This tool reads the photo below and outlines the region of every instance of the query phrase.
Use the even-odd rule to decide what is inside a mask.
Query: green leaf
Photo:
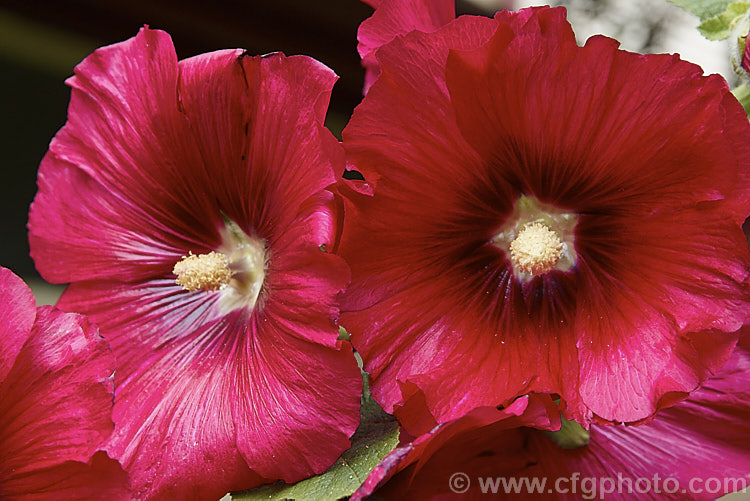
[[[561,428],[556,431],[541,430],[543,434],[547,436],[550,440],[563,449],[571,450],[587,446],[590,440],[590,432],[583,428],[578,422],[568,420],[561,416]]]
[[[333,501],[350,496],[360,487],[370,473],[381,460],[397,446],[399,438],[399,427],[394,417],[384,412],[370,396],[366,373],[363,373],[365,383],[362,401],[360,425],[352,438],[352,447],[344,452],[329,470],[317,476],[306,479],[294,484],[277,483],[243,492],[232,494],[232,500],[251,501],[280,501],[284,500],[311,501]]]
[[[339,326],[339,334],[338,339],[341,340],[349,341],[350,340],[350,336],[349,334],[343,326]]]
[[[673,3],[691,12],[699,17],[701,21],[704,21],[715,16],[719,15],[726,10],[733,0],[669,0]]]
[[[724,11],[714,16],[704,20],[698,27],[698,29],[704,37],[710,40],[722,40],[729,37],[732,29],[738,21],[742,19],[750,9],[750,1],[744,0],[738,0],[728,5]]]
[[[750,87],[746,84],[741,84],[731,91],[749,115],[750,115]]]

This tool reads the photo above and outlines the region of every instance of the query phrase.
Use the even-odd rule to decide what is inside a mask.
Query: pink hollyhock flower
[[[72,282],[58,304],[63,309],[85,312],[96,321],[111,344],[118,361],[114,415],[116,430],[106,449],[129,471],[137,497],[210,498],[277,479],[293,482],[324,470],[346,449],[359,420],[360,374],[349,344],[337,339],[338,294],[348,285],[348,269],[341,257],[325,252],[337,229],[332,193],[323,190],[335,180],[334,172],[343,168],[343,149],[322,123],[336,76],[326,67],[309,57],[275,54],[251,58],[240,50],[225,50],[178,61],[169,35],[145,28],[133,39],[97,50],[76,68],[67,123],[54,139],[39,171],[39,192],[30,211],[31,253],[42,276],[55,283]]]
[[[433,32],[448,23],[455,18],[455,0],[362,0],[376,10],[371,17],[362,22],[358,30],[358,51],[362,60],[362,65],[366,71],[365,76],[364,93],[366,94],[380,73],[379,63],[375,55],[376,50],[400,35],[404,35],[414,30]]]
[[[568,434],[573,439],[560,446],[536,428],[545,428],[545,411],[537,402],[535,408],[522,397],[503,411],[484,408],[473,411],[465,417],[443,425],[392,452],[373,471],[351,500],[356,501],[374,493],[373,499],[455,499],[455,489],[466,490],[463,499],[486,499],[492,490],[482,493],[482,482],[490,490],[488,478],[496,485],[496,497],[526,499],[532,494],[541,499],[687,499],[710,500],[750,485],[750,420],[750,337],[746,337],[726,366],[688,399],[662,411],[651,422],[638,426],[592,426],[589,437]],[[523,483],[525,477],[529,483],[535,479],[538,490]],[[509,492],[505,492],[499,477],[505,477]],[[520,489],[512,492],[513,478]]]
[[[342,185],[347,211],[340,247],[353,272],[342,319],[371,376],[373,397],[389,412],[399,413],[407,397],[418,388],[437,423],[455,419],[476,407],[503,405],[528,392],[559,394],[565,405],[565,417],[585,424],[593,420],[634,422],[694,390],[727,360],[750,309],[748,281],[750,255],[740,226],[750,211],[750,126],[744,112],[720,76],[703,77],[700,68],[671,55],[640,55],[619,50],[616,41],[598,35],[579,48],[562,9],[538,8],[499,13],[493,18],[460,17],[434,33],[410,32],[377,50],[382,73],[342,133],[349,161],[367,180]]]
[[[129,499],[128,479],[118,462],[111,459],[101,449],[113,430],[112,414],[112,375],[114,371],[114,359],[106,342],[99,336],[98,329],[81,315],[65,313],[47,306],[37,308],[31,290],[8,269],[0,267],[0,403],[0,498],[5,500],[24,499]]]

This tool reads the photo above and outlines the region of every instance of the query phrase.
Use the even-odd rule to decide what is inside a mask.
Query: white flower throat
[[[261,295],[266,276],[268,255],[264,241],[258,237],[250,237],[234,222],[226,220],[225,225],[221,230],[222,242],[216,250],[208,253],[195,255],[191,252],[174,265],[173,272],[176,276],[175,283],[188,292],[203,291],[220,293],[219,306],[222,314],[240,308],[255,309]]]
[[[565,211],[554,206],[540,202],[534,198],[523,195],[516,202],[511,214],[491,239],[490,243],[501,249],[510,259],[516,278],[522,282],[526,282],[537,276],[545,274],[555,270],[570,271],[577,264],[577,255],[575,249],[575,228],[578,216],[572,212]]]

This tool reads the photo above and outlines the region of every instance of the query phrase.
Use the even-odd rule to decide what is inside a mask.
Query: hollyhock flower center
[[[175,281],[177,285],[181,285],[186,290],[191,292],[199,290],[212,291],[219,290],[230,282],[232,274],[228,266],[228,262],[226,256],[220,253],[213,251],[207,254],[203,254],[195,255],[191,252],[180,261],[174,265],[173,272],[177,277]]]
[[[554,270],[569,271],[574,267],[577,261],[577,255],[575,251],[575,228],[578,218],[577,214],[560,209],[552,205],[543,203],[532,197],[523,195],[516,201],[512,213],[489,242],[500,249],[510,258],[516,278],[522,282],[530,281],[534,276],[543,275]]]
[[[219,307],[222,314],[241,308],[252,309],[256,307],[262,292],[267,270],[267,252],[264,240],[256,236],[249,236],[234,222],[225,218],[225,225],[221,230],[221,243],[217,250],[204,254],[194,255],[192,252],[174,265],[173,272],[177,277],[175,283],[190,292],[201,290],[208,292],[219,291]]]
[[[542,223],[536,222],[523,227],[516,238],[510,244],[511,258],[514,264],[521,272],[535,275],[547,273],[552,270],[559,261],[563,246],[562,242],[555,232]]]

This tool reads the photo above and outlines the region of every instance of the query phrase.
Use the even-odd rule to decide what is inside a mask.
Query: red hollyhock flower
[[[460,17],[434,33],[410,32],[377,50],[382,73],[343,132],[348,160],[367,180],[342,186],[347,210],[340,250],[353,270],[343,321],[372,378],[372,393],[386,411],[397,413],[415,387],[424,393],[427,406],[437,423],[457,418],[476,407],[504,405],[525,392],[557,393],[565,403],[565,417],[587,423],[593,419],[629,422],[640,420],[691,391],[726,361],[750,309],[748,278],[750,256],[740,226],[750,211],[750,124],[720,76],[703,77],[700,68],[671,55],[640,55],[619,50],[615,41],[598,35],[579,48],[562,9],[539,8],[497,14],[495,19]]]
[[[379,63],[375,55],[376,50],[392,40],[397,36],[406,34],[414,30],[429,32],[435,31],[455,18],[455,0],[363,0],[376,10],[371,17],[362,22],[358,30],[358,51],[362,61],[362,65],[366,70],[364,88],[365,95],[380,73]]]
[[[345,450],[358,423],[361,377],[349,345],[337,339],[338,294],[347,286],[349,270],[342,258],[324,251],[334,237],[333,194],[322,190],[335,180],[334,172],[343,166],[343,149],[322,124],[336,75],[314,59],[278,54],[252,58],[239,50],[218,51],[178,62],[167,33],[144,28],[134,39],[97,50],[76,68],[67,123],[54,139],[39,171],[39,192],[32,206],[29,225],[32,255],[41,274],[51,282],[72,282],[58,304],[63,309],[86,312],[98,323],[117,357],[115,432],[107,448],[129,471],[137,497],[210,498],[279,478],[291,483],[324,470]]]
[[[47,306],[37,308],[31,290],[8,269],[0,268],[0,404],[0,498],[5,500],[24,499],[129,499],[128,479],[118,462],[109,458],[101,449],[113,430],[112,414],[112,375],[114,371],[114,359],[106,342],[99,336],[98,329],[81,315],[65,313]]]
[[[527,499],[530,494],[541,499],[689,499],[710,500],[750,485],[750,420],[750,337],[745,336],[743,344],[720,372],[686,400],[662,411],[649,423],[638,426],[592,426],[589,441],[567,442],[564,449],[537,429],[546,427],[544,409],[537,403],[533,406],[519,399],[503,412],[485,408],[476,410],[465,417],[443,425],[392,452],[373,471],[351,500],[356,501],[374,493],[373,499],[452,499],[456,497],[451,488],[466,491],[461,499],[485,499],[492,492],[482,493],[482,484],[492,486],[487,477],[496,483],[496,498]],[[462,482],[450,476],[462,473],[468,476],[468,484]],[[523,479],[542,487],[534,492]],[[499,477],[504,477],[510,491],[505,491]],[[520,487],[513,493],[511,479]]]

